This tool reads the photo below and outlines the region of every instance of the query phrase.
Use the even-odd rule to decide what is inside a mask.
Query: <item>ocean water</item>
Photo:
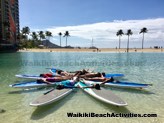
[[[164,121],[164,53],[63,53],[65,52],[60,53],[49,52],[51,53],[18,53],[0,54],[0,109],[4,109],[6,111],[4,113],[0,113],[0,123],[65,123],[90,122],[92,123],[97,122],[106,123],[110,122],[115,123],[120,123],[124,122],[129,123],[144,123],[142,122],[151,123],[163,123]],[[78,89],[75,90],[69,95],[65,98],[57,102],[47,106],[37,108],[29,106],[29,103],[48,90],[48,88],[40,89],[34,89],[26,90],[11,88],[8,86],[11,84],[28,80],[16,78],[14,74],[37,74],[49,72],[47,68],[51,68],[52,67],[59,68],[64,70],[71,71],[79,70],[84,68],[89,69],[94,71],[110,73],[122,73],[126,75],[120,81],[126,81],[142,83],[150,83],[154,85],[144,90],[124,89],[106,87],[121,98],[129,104],[125,107],[118,107],[106,104],[99,101],[86,94],[82,90]],[[77,113],[93,113],[104,114],[108,113],[137,114],[157,114],[157,117],[89,117],[76,117],[72,118],[67,116],[68,112]]]

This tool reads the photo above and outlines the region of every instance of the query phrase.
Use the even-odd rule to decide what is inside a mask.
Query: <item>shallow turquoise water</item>
[[[70,122],[100,122],[104,123],[106,122],[119,123],[124,122],[129,123],[133,122],[135,123],[148,122],[152,123],[156,122],[160,123],[164,122],[164,95],[164,53],[96,53],[50,53],[22,53],[0,54],[0,108],[7,111],[4,113],[0,113],[0,122],[5,123],[44,123],[63,122],[63,123]],[[117,107],[103,103],[87,95],[81,90],[76,90],[70,95],[58,102],[52,104],[48,106],[37,108],[28,106],[30,105],[28,104],[38,96],[47,91],[46,89],[36,90],[37,89],[29,90],[24,90],[16,89],[8,87],[9,84],[15,83],[21,81],[25,81],[22,79],[15,78],[15,74],[20,74],[24,73],[29,74],[38,74],[43,73],[49,70],[44,68],[54,67],[63,69],[68,71],[72,71],[77,70],[84,68],[88,68],[92,70],[97,71],[109,73],[122,73],[126,76],[121,80],[143,83],[151,83],[154,85],[144,91],[139,90],[125,89],[112,88],[108,87],[105,89],[109,89],[126,101],[129,105],[124,108]],[[123,118],[119,117],[115,118],[67,118],[67,112],[80,113],[87,113],[91,112],[96,113],[130,113],[149,114],[154,113],[158,115],[158,117],[138,118]]]

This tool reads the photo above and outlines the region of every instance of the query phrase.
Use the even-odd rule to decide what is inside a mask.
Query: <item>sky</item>
[[[130,38],[130,48],[141,48],[142,35],[138,33],[144,27],[148,28],[148,33],[145,34],[145,40],[144,47],[160,46],[164,47],[164,0],[19,0],[20,16],[20,28],[26,26],[30,27],[31,32],[40,30],[47,31],[47,30],[52,32],[53,36],[50,41],[59,45],[59,38],[58,33],[60,32],[65,33],[65,31],[69,31],[70,35],[68,39],[68,45],[74,46],[89,47],[92,45],[92,37],[94,46],[101,48],[112,48],[118,47],[118,38],[115,33],[121,28],[125,34],[129,28],[132,30],[133,34]],[[121,47],[124,48],[126,47],[128,37],[124,34],[121,39]],[[65,46],[65,39],[63,36],[62,41],[62,46]]]

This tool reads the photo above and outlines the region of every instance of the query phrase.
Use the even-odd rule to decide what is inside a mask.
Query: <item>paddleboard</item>
[[[109,90],[105,90],[104,88],[101,88],[101,90],[98,90],[94,88],[82,88],[88,86],[87,84],[80,82],[78,84],[80,87],[81,88],[87,93],[93,97],[101,101],[112,105],[119,106],[125,106],[128,104],[119,97],[114,94]]]
[[[32,79],[39,79],[44,78],[39,76],[40,75],[33,75],[21,74],[17,74],[19,75],[14,75],[19,78]]]
[[[50,84],[44,83],[39,82],[39,83],[36,81],[32,81],[28,82],[24,82],[16,83],[8,86],[15,88],[37,88],[41,87],[52,86],[56,84],[54,83]]]
[[[44,94],[39,97],[30,103],[30,106],[44,106],[55,102],[63,98],[72,92],[73,89],[64,89],[58,90],[54,89],[52,90],[51,90]]]
[[[53,86],[57,84],[62,84],[62,82],[68,82],[71,80],[64,80],[66,81],[56,82],[52,82],[51,84],[43,83],[45,82],[40,82],[38,83],[37,81],[23,82],[13,84],[9,85],[10,87],[17,88],[38,88],[42,87]]]
[[[139,89],[150,87],[148,86],[152,86],[152,84],[144,84],[138,83],[128,82],[124,82],[118,81],[120,82],[109,82],[104,84],[104,85],[109,86],[115,87],[126,88],[141,88]],[[83,80],[85,83],[91,84],[95,83],[100,84],[103,82],[97,82],[93,81]]]
[[[55,68],[51,68],[49,71],[52,73],[55,73],[56,75],[56,69]]]
[[[104,77],[107,78],[115,77],[113,78],[119,78],[124,76],[124,74],[118,73],[107,73],[107,75],[106,73]],[[52,73],[56,73],[56,69],[55,68],[51,68],[53,69],[50,69],[51,74]]]
[[[35,75],[21,74],[16,74],[18,75],[14,75],[19,78],[30,79],[39,79],[44,78],[39,76],[41,75]],[[105,78],[111,78],[111,77],[115,78],[119,78],[124,76],[124,74],[107,74],[106,73]],[[50,71],[51,73],[55,73],[56,70],[52,69]]]
[[[107,75],[106,73],[104,77],[107,78],[112,78],[110,77],[116,78],[120,78],[124,76],[124,74],[116,73],[108,73]]]

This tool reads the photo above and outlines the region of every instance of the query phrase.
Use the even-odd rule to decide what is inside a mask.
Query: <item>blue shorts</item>
[[[63,81],[60,83],[66,87],[74,87],[75,84],[76,83],[71,80],[65,80],[67,81]]]

